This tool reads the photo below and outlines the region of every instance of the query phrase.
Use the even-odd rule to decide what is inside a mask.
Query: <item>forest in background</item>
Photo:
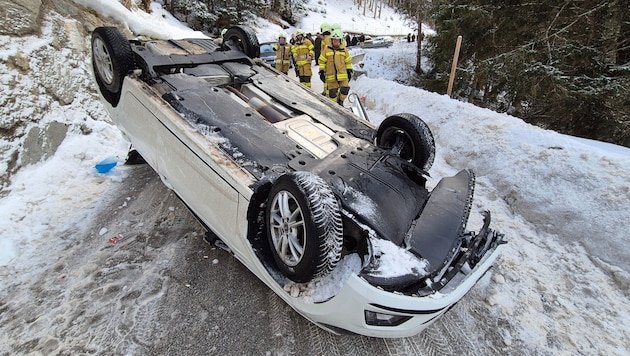
[[[610,142],[630,147],[630,20],[630,3],[626,0],[593,1],[587,0],[484,1],[474,0],[433,0],[428,12],[431,24],[438,34],[428,39],[428,53],[434,65],[434,73],[423,73],[425,88],[432,91],[445,92],[457,35],[463,35],[463,41],[453,95],[477,105],[513,115],[538,126],[573,135]]]
[[[411,23],[426,23],[437,32],[435,36],[427,36],[423,42],[418,41],[418,61],[414,69],[418,76],[412,83],[404,83],[440,93],[446,93],[457,36],[463,36],[452,96],[498,112],[505,112],[541,127],[572,135],[600,140],[630,147],[630,3],[626,0],[408,0],[353,0],[360,12],[368,11],[376,16],[382,6],[387,5],[408,16]],[[215,34],[222,28],[258,17],[263,17],[284,27],[295,24],[308,13],[308,0],[161,0],[163,6],[193,28]],[[420,61],[423,56],[430,61],[432,70],[427,73],[421,71]]]

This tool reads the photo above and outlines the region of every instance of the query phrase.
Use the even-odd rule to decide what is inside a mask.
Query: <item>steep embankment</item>
[[[88,35],[94,27],[104,24],[107,20],[68,0],[0,0],[0,88],[0,190],[4,196],[11,178],[20,168],[39,162],[54,155],[57,148],[63,141],[69,130],[89,134],[91,130],[78,122],[90,120],[109,120],[101,110],[84,110],[94,108],[98,95],[92,82]]]

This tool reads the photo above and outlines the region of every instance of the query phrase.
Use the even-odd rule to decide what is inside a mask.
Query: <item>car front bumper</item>
[[[301,299],[292,297],[283,290],[281,295],[296,311],[319,326],[329,331],[339,334],[343,333],[358,334],[375,337],[393,338],[413,336],[421,332],[447,311],[463,297],[491,267],[500,252],[501,246],[497,246],[493,251],[489,251],[485,257],[467,275],[461,274],[443,287],[441,291],[427,296],[411,296],[386,291],[370,284],[365,280],[355,274],[351,275],[337,295],[323,303],[314,303],[306,302]]]

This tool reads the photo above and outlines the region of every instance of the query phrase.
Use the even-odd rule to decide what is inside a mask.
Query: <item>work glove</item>
[[[347,69],[348,80],[351,80],[353,71],[352,69]]]
[[[319,76],[322,82],[325,82],[325,74],[323,70],[320,70],[319,72]]]

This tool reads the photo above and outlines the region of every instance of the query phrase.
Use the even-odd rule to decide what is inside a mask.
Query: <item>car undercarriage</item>
[[[421,330],[468,291],[493,263],[504,236],[490,228],[490,212],[484,212],[484,226],[476,232],[466,230],[473,199],[475,179],[474,172],[464,169],[452,177],[444,178],[429,192],[426,179],[435,155],[435,145],[429,126],[415,115],[405,113],[389,116],[377,127],[256,59],[259,53],[256,36],[244,27],[229,28],[221,45],[211,39],[161,40],[126,40],[116,28],[97,28],[92,41],[95,77],[107,108],[124,135],[205,226],[249,268],[301,314],[329,330],[386,336],[406,335]],[[310,304],[283,291],[291,283],[305,284],[333,274],[342,260],[357,254],[361,266],[337,293]],[[337,316],[316,311],[325,304],[332,307],[346,294],[363,292],[375,287],[374,301],[365,300],[365,310],[354,315],[352,324],[329,322]],[[408,268],[390,269],[392,257],[412,260]],[[422,298],[436,296],[438,291],[446,296],[440,305]],[[401,296],[409,298],[391,304]],[[381,317],[387,310],[393,317]],[[388,331],[379,327],[399,327]]]

